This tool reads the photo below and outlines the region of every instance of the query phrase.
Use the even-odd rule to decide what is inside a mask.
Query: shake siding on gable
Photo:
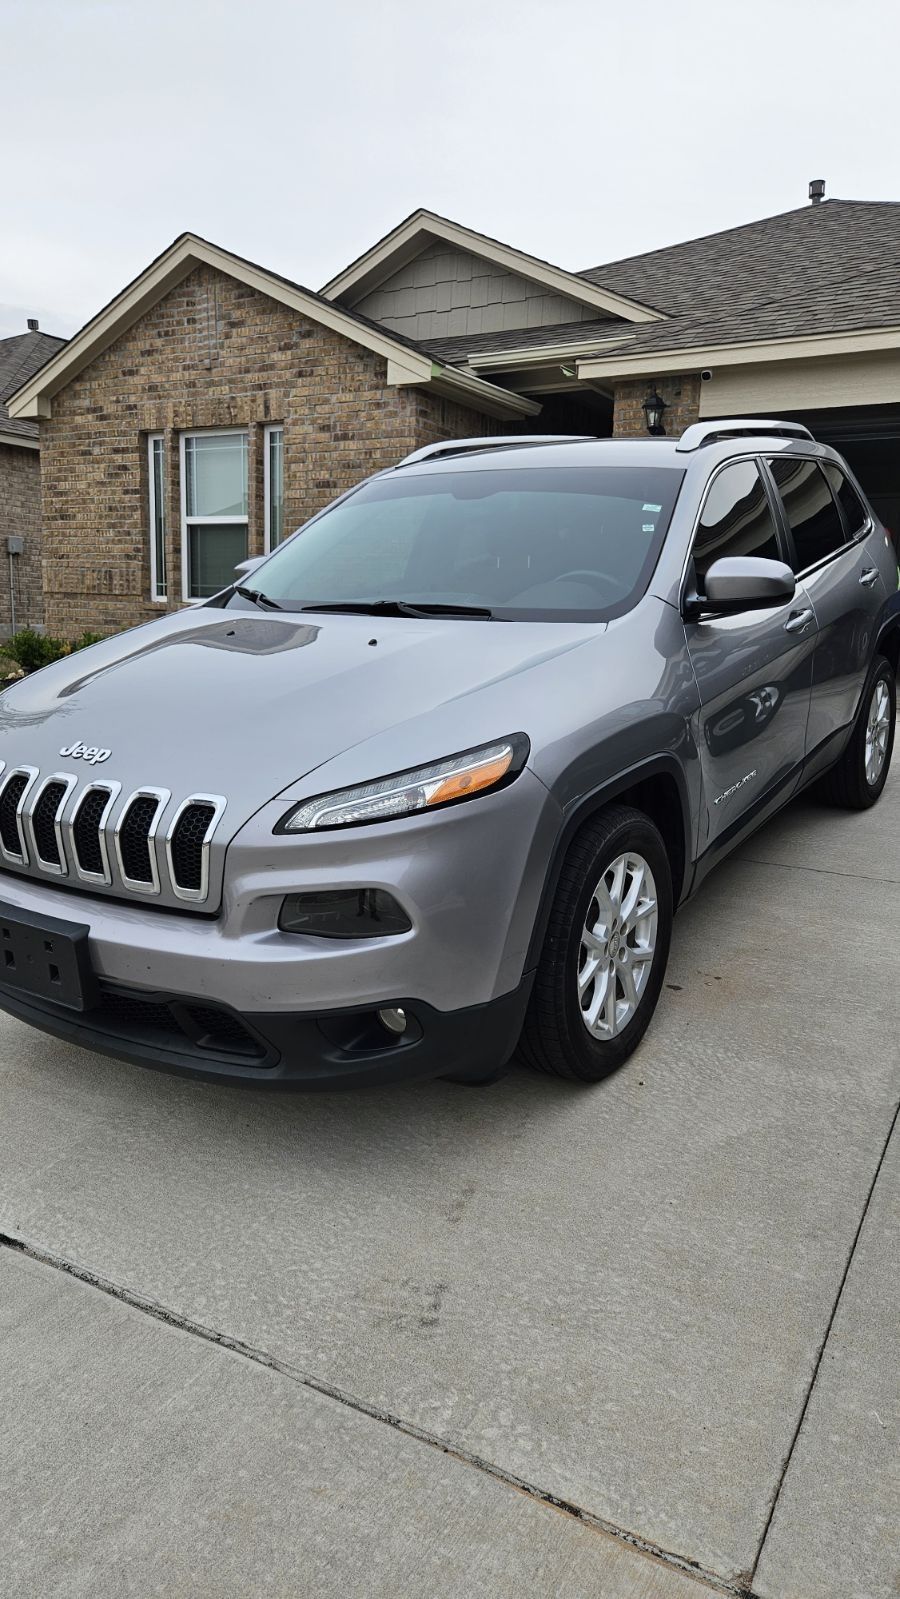
[[[437,241],[353,305],[355,310],[414,340],[552,326],[597,318],[598,310],[561,295],[554,295],[539,285],[464,251]]]

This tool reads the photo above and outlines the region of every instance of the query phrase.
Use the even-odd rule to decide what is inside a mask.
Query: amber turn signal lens
[[[449,775],[430,793],[427,802],[428,807],[465,797],[492,786],[501,780],[508,770],[513,758],[513,749],[507,749],[503,754],[468,770]]]

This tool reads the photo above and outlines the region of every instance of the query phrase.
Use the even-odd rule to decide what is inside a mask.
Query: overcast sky
[[[888,0],[369,0],[0,0],[4,150],[0,234],[0,335],[24,330],[27,315],[55,334],[72,334],[181,232],[189,229],[315,289],[419,205],[565,266],[576,270],[805,204],[809,178],[823,176],[833,197],[900,200],[900,6]]]

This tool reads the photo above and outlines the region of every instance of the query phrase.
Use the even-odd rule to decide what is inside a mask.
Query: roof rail
[[[403,466],[441,457],[468,453],[500,447],[527,447],[535,445],[592,441],[595,436],[587,435],[521,435],[499,436],[449,440],[425,446],[402,459],[397,465]]]
[[[693,451],[707,444],[734,437],[762,435],[801,439],[811,442],[815,442],[809,429],[798,423],[775,420],[748,418],[735,419],[696,423],[689,426],[681,436],[676,445],[676,450],[680,452]]]

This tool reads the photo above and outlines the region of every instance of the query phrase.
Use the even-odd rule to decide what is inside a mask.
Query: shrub
[[[74,640],[70,647],[73,652],[104,641],[107,635],[85,630],[78,639]]]
[[[59,659],[70,652],[71,646],[58,639],[37,633],[34,629],[26,628],[20,630],[9,639],[4,646],[4,653],[17,662],[25,673],[30,673]]]

